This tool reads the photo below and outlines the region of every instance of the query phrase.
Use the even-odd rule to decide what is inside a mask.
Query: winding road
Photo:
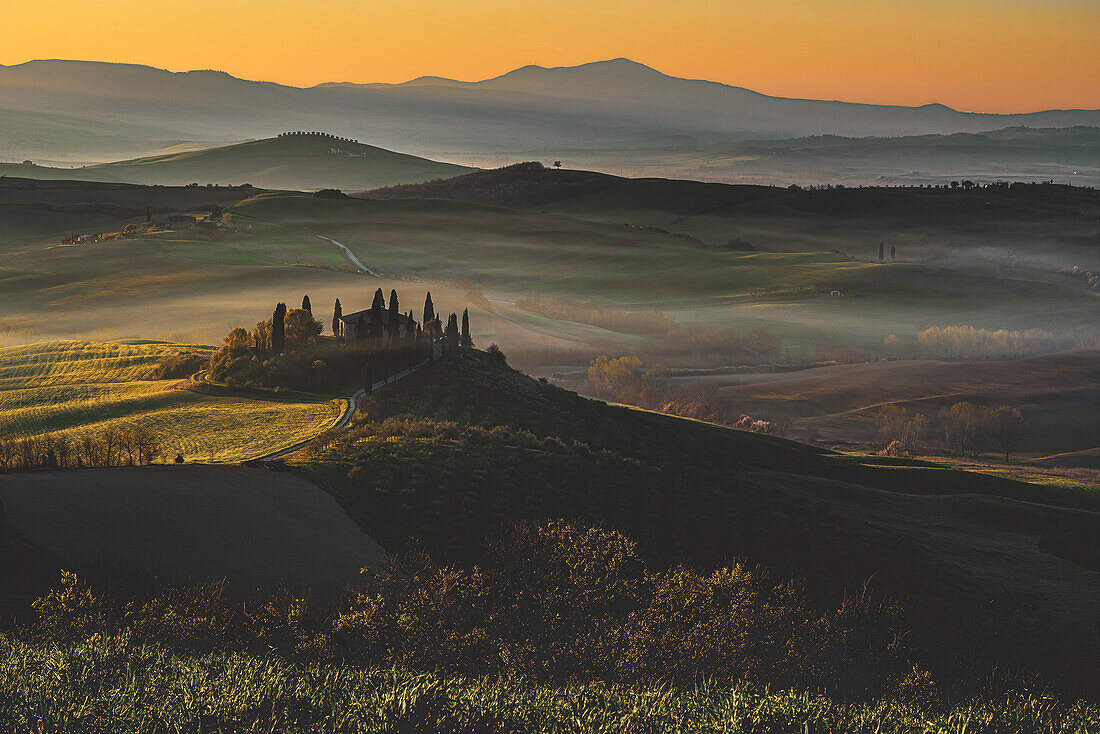
[[[342,249],[347,257],[360,271],[365,272],[374,277],[381,277],[380,275],[363,264],[351,251],[347,246],[329,237],[310,232],[314,236],[331,243]]]
[[[347,428],[354,414],[354,408],[360,396],[364,395],[366,391],[362,389],[351,396],[337,399],[343,400],[345,404],[340,418],[325,430],[331,430]],[[305,440],[269,453],[241,461],[268,461],[282,458],[303,448],[314,440],[316,435]],[[402,379],[414,373],[431,362],[431,360],[425,360],[389,378],[376,382],[372,386],[372,392]],[[205,383],[222,387],[228,387],[223,383],[208,380],[205,369],[197,372],[190,377],[190,382],[198,384]],[[314,395],[318,398],[329,400],[334,398],[322,395]],[[274,393],[274,389],[266,388],[256,388],[258,389]]]

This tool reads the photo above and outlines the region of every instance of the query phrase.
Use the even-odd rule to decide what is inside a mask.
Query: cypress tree
[[[880,263],[884,261],[884,243],[880,242],[879,250],[878,259]]]
[[[381,288],[378,288],[375,293],[373,301],[370,310],[370,322],[369,327],[371,334],[372,342],[381,337],[383,324],[383,314],[386,309],[385,297]]]
[[[892,262],[896,261],[896,247],[892,245],[890,253],[891,259]]]
[[[389,309],[388,320],[393,331],[396,333],[399,313],[399,304],[397,291],[392,288],[389,300]]]
[[[460,337],[457,316],[454,312],[449,316],[445,332],[446,343],[449,348],[458,348]]]
[[[461,322],[461,328],[460,343],[463,348],[470,348],[472,345],[469,320],[468,309],[464,309]]]
[[[342,309],[339,297],[335,301],[332,325],[332,332],[334,336],[339,336],[340,319],[342,315]]]
[[[273,313],[272,322],[272,349],[275,355],[277,356],[283,353],[285,348],[285,325],[284,321],[287,309],[285,304],[280,302],[277,305]]]
[[[426,326],[434,320],[436,315],[430,292],[430,290],[426,296],[423,314],[423,324]]]
[[[310,300],[308,295],[304,295],[301,308],[306,311],[312,315],[311,305]]]

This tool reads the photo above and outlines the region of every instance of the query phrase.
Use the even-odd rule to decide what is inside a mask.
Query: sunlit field
[[[182,349],[179,345],[158,343],[142,344],[57,341],[0,349],[0,432],[14,436],[32,436],[55,432],[74,440],[87,432],[97,433],[107,426],[119,427],[139,424],[151,430],[159,440],[163,459],[170,460],[179,452],[188,460],[232,462],[253,458],[305,440],[334,424],[342,415],[347,404],[342,400],[269,399],[204,395],[179,388],[180,379],[153,381],[147,379],[158,362]]]

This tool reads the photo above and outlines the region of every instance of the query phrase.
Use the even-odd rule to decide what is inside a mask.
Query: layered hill
[[[0,96],[6,119],[13,119],[2,155],[29,157],[58,152],[87,156],[118,148],[118,140],[101,132],[120,120],[128,120],[128,134],[149,141],[152,151],[173,140],[231,140],[266,137],[287,129],[322,129],[423,155],[457,157],[515,151],[645,149],[675,146],[691,149],[748,138],[814,135],[907,135],[980,131],[1018,125],[1053,127],[1100,124],[1099,111],[1076,110],[1000,115],[959,112],[941,105],[901,107],[771,97],[751,90],[706,81],[675,78],[625,58],[561,68],[525,67],[493,79],[465,83],[431,76],[403,84],[328,84],[306,89],[238,79],[218,71],[172,72],[136,65],[44,60],[0,68]],[[64,123],[32,125],[27,121],[41,115],[64,117]]]
[[[428,181],[469,172],[470,168],[430,160],[323,134],[294,134],[221,147],[156,156],[89,167],[94,174],[138,183],[176,185],[191,182],[233,184],[248,182],[264,188],[307,190],[327,188],[354,189],[364,186],[381,186]]]
[[[357,189],[421,182],[463,174],[473,169],[400,153],[321,133],[301,133],[197,150],[187,150],[72,169],[20,164],[0,165],[0,173],[38,179],[71,179],[176,186],[194,183],[238,186],[245,183],[269,189],[315,190],[324,188]]]

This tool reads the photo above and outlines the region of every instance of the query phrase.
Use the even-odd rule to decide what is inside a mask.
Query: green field
[[[106,426],[142,425],[152,430],[160,440],[165,461],[180,453],[192,461],[236,462],[269,453],[312,437],[337,421],[345,410],[343,400],[268,399],[212,396],[177,388],[180,380],[152,381],[147,379],[155,364],[180,350],[179,344],[137,344],[60,341],[0,348],[0,431],[7,436],[26,436],[56,433],[75,439],[86,432],[94,433]]]

